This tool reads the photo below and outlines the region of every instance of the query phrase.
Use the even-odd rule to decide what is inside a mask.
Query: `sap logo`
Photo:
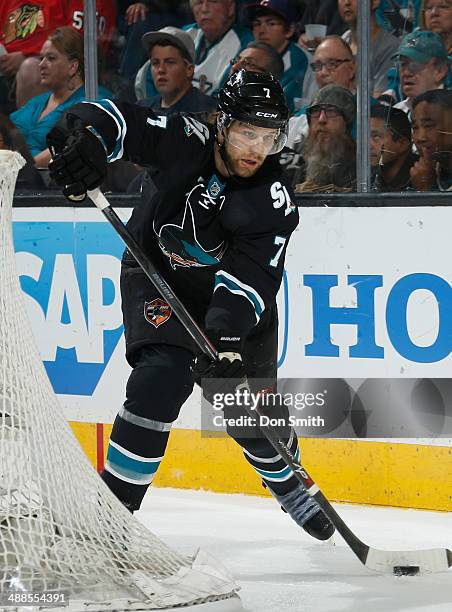
[[[258,116],[268,118],[276,118],[279,116],[276,114],[263,112],[259,111],[260,112],[256,112],[256,116]]]
[[[120,262],[123,244],[107,223],[27,222],[15,222],[13,227],[17,266],[29,316],[46,370],[56,393],[76,395],[92,395],[123,332],[120,302],[119,282]]]
[[[445,359],[452,352],[452,287],[447,281],[437,275],[425,273],[414,273],[400,278],[390,290],[387,298],[385,311],[380,318],[385,319],[388,337],[394,348],[401,356],[411,361],[421,363],[432,363]],[[339,346],[331,342],[331,325],[352,325],[357,327],[357,343],[349,347],[349,356],[353,358],[365,358],[384,359],[385,348],[378,345],[375,338],[375,291],[383,286],[383,275],[349,275],[346,282],[356,291],[356,307],[339,307],[331,305],[330,294],[332,288],[338,286],[338,275],[303,275],[304,284],[312,291],[313,342],[305,346],[305,356],[339,357]],[[415,343],[410,336],[408,321],[408,302],[418,290],[426,291],[433,295],[436,301],[438,315],[437,334],[435,341],[429,346],[421,346]]]

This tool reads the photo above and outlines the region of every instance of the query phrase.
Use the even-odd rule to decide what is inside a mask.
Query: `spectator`
[[[51,157],[46,144],[46,136],[51,127],[56,123],[66,109],[85,98],[84,77],[84,59],[83,55],[84,47],[82,35],[69,26],[57,28],[42,46],[40,68],[41,82],[49,91],[33,98],[21,108],[11,114],[10,118],[23,135],[34,158],[36,166],[46,168]],[[111,92],[101,87],[101,96],[106,97],[111,97]]]
[[[177,112],[203,113],[206,120],[217,105],[215,99],[205,94],[193,85],[194,64],[195,50],[193,39],[188,33],[178,28],[169,26],[156,32],[149,32],[144,35],[142,41],[149,54],[152,75],[155,87],[159,93],[154,97],[139,101],[140,105],[150,106],[153,110],[162,115],[171,115]],[[142,201],[149,201],[150,197],[157,191],[154,181],[158,173],[157,168],[149,167],[133,179],[126,190],[130,193],[141,192]]]
[[[177,112],[203,112],[208,113],[216,109],[216,101],[193,86],[194,62],[195,50],[193,40],[189,34],[178,28],[169,26],[158,31],[145,33],[142,40],[143,45],[148,51],[154,85],[158,92],[157,96],[141,101],[159,113],[168,115]]]
[[[452,187],[452,92],[445,90],[434,90],[425,92],[413,100],[413,139],[420,156],[419,161],[414,164],[411,170],[411,186],[419,191],[427,191],[431,190],[450,191]]]
[[[242,50],[237,57],[231,60],[231,74],[241,69],[246,69],[263,73],[267,72],[273,74],[276,79],[280,80],[284,72],[284,64],[281,57],[272,46],[265,43],[255,42],[250,42],[245,49]]]
[[[374,178],[373,183],[373,190],[383,192],[403,191],[410,185],[410,169],[418,158],[412,151],[411,126],[407,115],[402,110],[380,105],[376,105],[371,108],[371,164]]]
[[[251,31],[234,25],[236,13],[234,0],[191,0],[191,5],[196,22],[183,28],[193,37],[195,45],[195,67],[193,84],[206,94],[215,95],[226,80],[230,69],[230,62],[252,38]],[[148,62],[139,70],[136,80],[136,92],[137,98],[150,97],[157,93],[150,76],[149,63]],[[148,95],[143,95],[145,91]]]
[[[410,112],[413,99],[426,91],[443,88],[443,84],[449,69],[449,61],[446,48],[438,34],[428,31],[417,30],[403,38],[396,56],[400,77],[401,89],[405,99],[394,106],[406,112]]]
[[[8,15],[9,22],[3,33],[5,44],[8,50],[7,42],[14,35],[16,39],[9,42],[9,47],[21,49],[21,52],[12,52],[0,58],[0,70],[11,76],[15,73],[15,105],[19,108],[31,99],[47,90],[41,81],[39,67],[40,60],[39,56],[42,46],[49,35],[56,27],[70,25],[79,31],[83,31],[83,0],[65,0],[57,2],[50,0],[40,1],[40,6],[17,1],[12,3],[21,6]],[[98,35],[103,53],[107,51],[116,21],[116,12],[114,4],[111,0],[97,0],[96,6],[97,12]],[[9,65],[13,58],[18,67],[12,73],[9,69]],[[6,62],[7,68],[3,70],[2,61]]]
[[[378,24],[376,17],[376,11],[380,4],[380,0],[366,0],[371,2],[371,18],[370,33],[371,37],[370,54],[370,69],[371,87],[372,95],[377,98],[379,95],[387,90],[387,74],[392,64],[393,55],[397,52],[399,41],[396,37],[382,29]],[[355,57],[357,53],[357,0],[338,0],[339,11],[342,18],[350,28],[343,35],[344,40],[348,42]]]
[[[452,0],[423,0],[420,18],[420,28],[432,31],[440,35],[449,54],[452,53]]]
[[[118,5],[118,27],[125,40],[120,59],[119,72],[121,79],[121,95],[126,98],[134,100],[133,84],[139,68],[147,61],[148,57],[142,43],[142,37],[146,32],[159,30],[167,26],[180,27],[191,22],[192,18],[191,13],[185,0],[144,0],[140,2],[119,0]]]
[[[280,82],[284,89],[290,112],[294,112],[303,106],[303,98],[307,102],[311,100],[317,88],[310,64],[312,57],[309,53],[292,40],[294,38],[297,15],[291,0],[262,0],[258,4],[248,4],[247,12],[252,26],[252,30],[255,40],[271,45],[280,55],[284,63],[285,70]]]
[[[329,36],[322,41],[317,47],[315,51],[312,66],[318,87],[321,88],[329,84],[335,84],[355,92],[355,81],[356,65],[354,56],[348,43],[339,36]],[[292,147],[301,142],[306,138],[309,129],[306,114],[306,108],[303,108],[290,118],[289,122],[288,139],[287,146]]]
[[[305,143],[302,163],[295,174],[296,191],[350,191],[356,186],[356,146],[351,133],[353,123],[356,113],[356,104],[355,97],[351,91],[342,87],[332,84],[326,86],[319,91],[312,104],[307,110],[307,115],[309,126],[309,134]]]
[[[314,55],[314,60],[311,66],[315,74],[316,81],[319,89],[329,84],[334,84],[339,85],[354,92],[356,88],[355,82],[356,68],[355,58],[349,45],[345,40],[338,36],[329,36],[322,41],[318,46]]]
[[[12,90],[14,80],[21,66],[27,57],[37,56],[50,33],[57,27],[66,24],[64,5],[60,0],[44,0],[26,3],[22,0],[1,0],[0,5],[0,43],[5,48],[6,53],[0,56],[0,85],[0,105],[5,109],[10,110],[16,106],[11,101],[14,97]],[[33,78],[18,84],[19,104],[42,91],[37,70]]]

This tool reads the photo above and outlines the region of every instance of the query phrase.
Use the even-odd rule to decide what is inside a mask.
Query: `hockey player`
[[[256,379],[276,379],[277,331],[276,294],[280,285],[288,239],[298,223],[298,214],[282,178],[278,155],[286,141],[288,110],[282,88],[272,75],[240,70],[231,76],[219,94],[219,114],[214,128],[189,115],[157,116],[150,109],[126,103],[103,102],[76,104],[49,134],[49,145],[55,156],[49,169],[65,195],[78,197],[102,183],[108,161],[124,158],[140,164],[160,167],[155,196],[135,209],[127,226],[198,323],[203,326],[219,352],[220,360],[213,364],[195,355],[199,352],[190,336],[126,249],[122,262],[121,285],[127,359],[133,369],[127,384],[126,398],[113,426],[103,478],[114,493],[132,511],[138,509],[164,455],[171,426],[192,391],[195,379],[204,376],[238,386],[246,376],[252,389]],[[318,539],[327,539],[335,529],[265,438],[232,432],[243,449],[245,457],[281,505],[301,527]],[[285,440],[293,454],[298,456],[297,436],[290,431]]]

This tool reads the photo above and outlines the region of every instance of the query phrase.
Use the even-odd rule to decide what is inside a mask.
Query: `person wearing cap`
[[[193,40],[188,33],[176,27],[168,26],[158,31],[146,33],[142,38],[142,44],[147,50],[149,57],[148,62],[140,73],[140,83],[137,77],[139,105],[150,107],[156,114],[169,116],[179,112],[202,113],[204,119],[216,109],[217,104],[215,99],[193,86],[194,60],[195,49]],[[138,174],[127,188],[130,193],[141,192],[143,200],[148,200],[157,190],[154,180],[158,172],[157,168],[150,166]],[[146,95],[146,78],[151,78],[153,85],[158,92],[155,96],[141,98]],[[142,92],[138,90],[141,86]]]
[[[407,115],[401,110],[382,105],[371,106],[371,136],[370,140],[371,154],[371,165],[373,173],[373,191],[386,192],[401,191],[407,189],[410,184],[410,170],[414,163],[418,160],[418,156],[412,151],[411,125]]]
[[[147,49],[149,57],[150,73],[158,95],[141,100],[142,104],[149,106],[158,113],[167,115],[177,112],[212,112],[216,107],[216,101],[193,86],[194,62],[195,49],[193,40],[188,33],[176,27],[168,26],[158,31],[146,33],[142,39],[143,46]],[[149,74],[149,70],[145,70],[144,74]]]
[[[437,89],[425,92],[413,100],[413,141],[420,155],[419,160],[411,167],[411,186],[418,191],[452,191],[452,91]]]
[[[351,133],[356,114],[356,102],[355,97],[351,91],[338,85],[330,84],[319,90],[312,103],[306,110],[309,127],[309,135],[305,142],[303,150],[303,159],[294,175],[293,181],[299,191],[343,191],[354,189],[356,182],[356,145]]]
[[[247,15],[251,25],[253,34],[256,41],[271,45],[280,55],[284,63],[285,70],[280,82],[283,87],[291,113],[297,111],[303,104],[302,100],[310,101],[317,90],[313,72],[310,67],[313,56],[292,40],[295,33],[295,24],[299,16],[293,0],[262,0],[246,6]]]
[[[370,66],[371,91],[375,98],[387,90],[388,86],[387,79],[387,74],[393,63],[393,56],[397,51],[399,44],[399,39],[381,28],[378,23],[376,13],[380,4],[380,0],[366,0],[371,2],[371,19],[370,30],[371,38],[369,68]],[[348,42],[355,56],[356,56],[358,51],[357,36],[357,0],[338,0],[338,7],[342,19],[350,28],[343,35],[344,40]]]
[[[397,53],[394,58],[397,62],[400,75],[401,92],[406,97],[394,106],[406,112],[410,112],[412,107],[412,99],[429,90],[442,89],[449,70],[449,60],[446,48],[440,36],[434,32],[417,30],[405,36],[402,40]]]

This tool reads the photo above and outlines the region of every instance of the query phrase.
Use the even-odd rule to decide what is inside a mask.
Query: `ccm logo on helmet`
[[[262,112],[258,111],[260,112],[256,112],[256,116],[259,116],[267,118],[277,118],[278,116],[277,114]]]

